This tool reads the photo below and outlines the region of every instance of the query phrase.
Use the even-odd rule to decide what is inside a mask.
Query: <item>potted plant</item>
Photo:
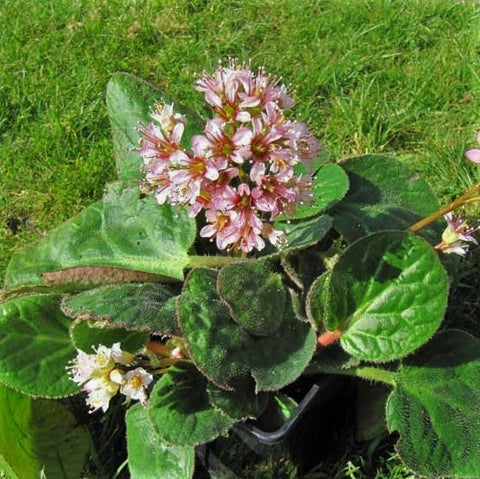
[[[107,87],[107,106],[112,125],[118,181],[107,185],[103,199],[46,235],[41,241],[15,254],[7,270],[0,317],[0,377],[3,409],[0,448],[4,465],[14,477],[30,477],[42,469],[48,477],[78,477],[92,449],[84,398],[94,419],[114,409],[125,411],[127,461],[130,477],[187,478],[194,474],[196,449],[234,429],[268,439],[271,429],[301,415],[312,397],[327,402],[338,383],[325,377],[350,376],[382,385],[387,430],[399,432],[398,452],[407,467],[427,477],[477,477],[480,469],[479,427],[480,373],[480,340],[459,329],[441,329],[449,291],[448,253],[465,253],[475,231],[456,215],[457,209],[478,199],[479,184],[443,209],[426,183],[396,159],[372,155],[328,163],[308,126],[288,116],[295,102],[277,78],[232,61],[212,74],[201,74],[196,84],[213,113],[206,122],[176,106],[150,85],[128,74],[115,74]],[[300,410],[286,392],[311,377]],[[436,221],[447,215],[446,231]],[[477,150],[469,151],[470,160],[477,160]],[[80,401],[68,399],[82,392]],[[121,429],[121,414],[114,421]]]

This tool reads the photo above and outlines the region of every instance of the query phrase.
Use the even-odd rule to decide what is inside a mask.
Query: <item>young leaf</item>
[[[189,479],[193,476],[195,459],[193,446],[168,446],[162,443],[149,418],[146,409],[138,403],[129,408],[126,414],[128,465],[131,478],[136,479],[154,478],[159,479]]]
[[[243,261],[237,263],[233,263],[222,268],[218,275],[218,292],[229,308],[232,318],[249,333],[256,336],[266,336],[274,332],[282,322],[286,305],[286,290],[282,282],[281,276],[270,269],[265,263],[258,261]]]
[[[26,247],[13,257],[7,269],[5,283],[7,289],[27,285],[44,284],[41,273],[79,266],[110,266],[157,274],[176,279],[183,279],[183,269],[188,263],[187,251],[194,241],[196,229],[194,220],[189,218],[184,210],[166,205],[158,205],[152,196],[142,198],[136,184],[114,183],[110,187],[103,200],[91,206],[81,213],[58,227],[36,244]]]
[[[102,319],[118,326],[145,330],[151,333],[156,333],[164,335],[180,335],[180,330],[177,322],[175,305],[177,297],[171,287],[158,283],[128,283],[104,286],[74,295],[67,296],[62,303],[62,308],[67,315],[74,318],[86,316],[93,319]]]
[[[164,443],[175,446],[192,446],[204,443],[212,440],[220,435],[224,434],[235,421],[219,411],[210,403],[207,392],[207,381],[197,370],[193,364],[188,362],[183,362],[171,367],[154,386],[150,398],[147,409],[148,416],[157,434]]]
[[[90,441],[87,429],[79,424],[75,417],[61,404],[52,400],[34,399],[0,385],[0,455],[19,478],[28,478],[41,477],[42,473],[49,478],[61,477],[74,479],[80,477],[85,464],[90,446]]]
[[[388,400],[386,412],[389,431],[399,431],[400,437],[397,449],[403,461],[420,476],[467,478],[478,477],[480,458],[480,408],[480,340],[462,331],[447,330],[440,333],[414,356],[403,364],[397,375],[395,388]]]
[[[60,310],[60,295],[33,295],[12,299],[0,305],[0,381],[11,388],[33,396],[56,397],[67,396],[78,392],[78,386],[69,379],[66,373],[66,365],[74,358],[76,353],[68,333],[71,322]]]
[[[353,244],[340,258],[333,268],[330,276],[326,324],[328,330],[342,330],[341,346],[350,354],[358,358],[370,361],[388,361],[406,356],[430,339],[442,321],[447,303],[448,279],[435,251],[425,240],[411,233],[391,231],[384,231],[370,235]],[[321,293],[313,291],[309,302],[325,301]]]
[[[422,218],[432,213],[438,209],[437,199],[427,184],[414,172],[395,159],[376,155],[366,155],[361,157],[352,158],[341,163],[348,175],[350,183],[350,188],[345,198],[332,209],[330,213],[334,218],[334,226],[350,243],[374,231],[396,229],[400,230],[406,229]]]

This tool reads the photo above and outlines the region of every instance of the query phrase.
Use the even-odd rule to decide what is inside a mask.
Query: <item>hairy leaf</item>
[[[329,285],[326,325],[328,330],[341,330],[343,334],[341,340],[342,347],[349,353],[358,358],[371,361],[388,361],[402,357],[410,353],[430,339],[439,326],[443,318],[447,302],[448,278],[435,250],[422,238],[408,232],[385,231],[373,234],[356,242],[342,255],[332,270]],[[321,292],[316,295],[320,303],[324,300]],[[312,292],[311,302],[317,301]]]
[[[193,446],[210,441],[227,431],[234,421],[218,410],[210,403],[207,392],[207,381],[197,370],[192,363],[183,362],[171,367],[154,386],[150,398],[147,409],[148,417],[161,440],[167,444],[177,446]]]
[[[480,424],[480,340],[464,332],[455,330],[447,330],[440,333],[414,356],[404,363],[397,375],[395,389],[389,397],[386,411],[389,430],[400,432],[400,439],[397,448],[402,460],[419,475],[433,477],[478,478],[480,459],[480,442],[478,433]]]
[[[78,386],[67,377],[66,366],[75,357],[76,352],[69,336],[69,328],[71,321],[60,311],[60,295],[33,295],[12,299],[0,305],[0,381],[10,387],[22,392],[33,396],[56,397],[66,396],[78,392]]]
[[[176,318],[175,303],[177,297],[173,288],[159,283],[129,283],[104,286],[77,294],[66,297],[62,303],[62,308],[67,315],[74,318],[79,316],[106,320],[118,326],[122,326],[128,329],[141,329],[153,333],[168,335],[180,335],[180,330]]]
[[[14,255],[7,269],[5,283],[7,288],[44,283],[41,273],[81,266],[109,266],[156,274],[176,279],[183,279],[183,269],[188,263],[187,252],[195,238],[195,223],[182,209],[157,204],[153,197],[142,198],[136,184],[114,183],[110,187],[103,200],[91,206],[81,213],[58,227],[36,244],[27,247]]]
[[[289,301],[279,327],[274,333],[263,337],[255,337],[250,335],[230,317],[228,309],[221,300],[216,290],[217,272],[206,268],[195,268],[187,278],[184,289],[179,301],[179,319],[189,350],[196,365],[211,381],[223,388],[231,388],[229,381],[250,371],[256,382],[256,391],[278,389],[296,380],[310,360],[315,349],[315,334],[310,324],[298,321]]]
[[[264,263],[259,261],[243,261],[225,266],[220,271],[218,277],[218,292],[229,308],[232,318],[249,333],[256,336],[266,336],[274,332],[282,322],[286,304],[286,290],[283,284],[280,274],[276,273]]]

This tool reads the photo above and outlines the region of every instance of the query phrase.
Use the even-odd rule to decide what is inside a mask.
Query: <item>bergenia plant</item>
[[[348,375],[366,381],[357,394],[357,406],[362,412],[369,403],[368,432],[399,434],[397,450],[403,462],[417,474],[430,477],[480,477],[480,338],[443,325],[451,279],[445,266],[475,243],[476,228],[460,217],[463,207],[479,199],[480,183],[442,209],[428,185],[403,164],[389,157],[370,155],[328,162],[310,127],[294,118],[292,93],[276,77],[234,61],[212,73],[200,75],[194,87],[203,95],[212,116],[205,122],[146,83],[128,74],[115,74],[107,87],[107,107],[112,125],[118,181],[107,185],[104,198],[46,235],[41,241],[14,254],[6,273],[0,313],[0,371],[1,415],[0,456],[11,477],[78,477],[94,468],[101,472],[104,447],[95,435],[107,424],[126,434],[126,448],[116,452],[132,478],[192,478],[201,447],[252,423],[271,430],[285,422],[299,397],[290,397],[296,383],[332,385],[331,378]],[[478,150],[469,150],[467,157],[476,163]]]

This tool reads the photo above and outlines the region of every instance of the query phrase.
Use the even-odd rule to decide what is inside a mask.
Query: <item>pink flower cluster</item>
[[[275,246],[281,246],[285,241],[285,234],[273,227],[272,220],[281,214],[293,215],[297,205],[311,198],[311,162],[320,152],[319,144],[305,124],[286,119],[283,112],[295,104],[284,85],[260,69],[256,74],[247,66],[231,62],[228,67],[221,67],[212,75],[204,74],[196,81],[196,89],[204,94],[206,101],[214,112],[214,117],[206,123],[203,134],[192,137],[190,152],[180,146],[186,119],[173,111],[173,105],[159,105],[152,115],[154,121],[141,129],[141,146],[137,150],[144,160],[147,187],[155,194],[158,204],[187,205],[191,216],[195,216],[204,209],[207,224],[200,230],[200,237],[215,239],[218,249],[238,249],[245,253],[264,248],[266,238]],[[305,164],[304,175],[296,175],[294,168],[299,163]]]

